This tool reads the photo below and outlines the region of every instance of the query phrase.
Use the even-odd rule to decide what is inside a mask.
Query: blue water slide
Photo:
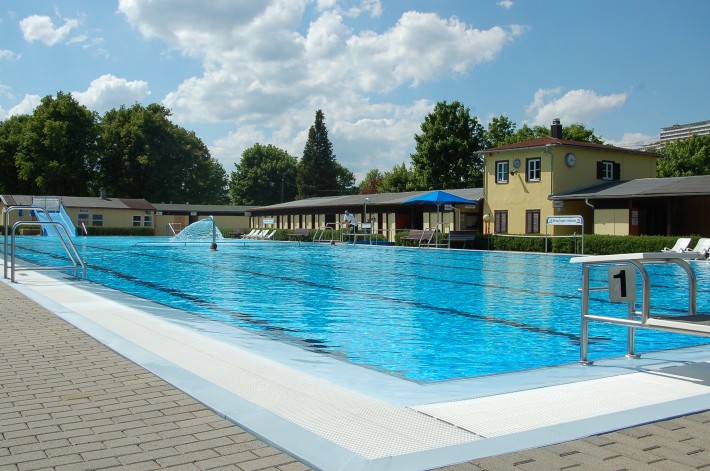
[[[62,225],[70,236],[76,236],[76,228],[68,214],[66,212],[63,205],[59,205],[59,211],[33,211],[39,222],[47,222],[51,221],[58,222]],[[57,236],[57,229],[52,227],[42,226],[42,235],[47,236]]]

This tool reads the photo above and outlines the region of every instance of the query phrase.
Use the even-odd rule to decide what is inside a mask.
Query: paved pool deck
[[[257,435],[235,423],[266,423],[266,428],[288,429],[284,422],[247,406],[224,414],[219,406],[208,407],[149,370],[163,371],[166,378],[173,378],[166,364],[153,368],[156,359],[146,354],[141,366],[108,347],[22,293],[23,281],[13,285],[5,280],[0,283],[0,470],[61,469],[181,469],[300,470],[312,468],[306,460],[297,459],[269,443],[268,432]],[[492,402],[486,397],[465,399],[452,396],[449,402],[424,401],[421,394],[387,400],[387,394],[371,403],[369,398],[337,390],[327,399],[336,402],[345,398],[364,405],[359,414],[366,416],[374,405],[376,414],[390,414],[399,422],[419,426],[416,413],[462,430],[451,439],[449,430],[442,434],[454,442],[435,451],[435,460],[429,451],[412,453],[406,460],[377,459],[355,463],[338,461],[349,454],[336,452],[322,469],[434,469],[425,463],[442,462],[459,463],[442,469],[452,470],[651,469],[684,470],[710,468],[710,402],[704,390],[708,376],[704,370],[697,374],[680,369],[689,366],[675,364],[670,371],[639,386],[644,389],[652,388],[651,394],[668,394],[672,404],[696,401],[692,407],[699,412],[571,441],[509,453],[496,454],[497,441],[476,440],[469,418],[455,416],[460,411],[479,411],[479,415],[494,413],[485,429],[488,435],[505,434],[524,443],[529,439],[524,426],[516,425],[531,420],[516,410],[508,417],[505,402]],[[578,409],[576,390],[564,383],[556,392],[566,403],[555,397],[553,403]],[[489,456],[472,460],[461,460],[468,449],[489,443]],[[510,401],[542,401],[531,395],[541,387],[519,393],[511,391]],[[552,444],[560,427],[535,428],[531,433],[549,435],[543,439]],[[304,432],[303,447],[322,447],[324,443]],[[347,447],[358,449],[351,436],[335,437]],[[672,393],[680,388],[698,392],[678,398]],[[569,426],[585,428],[590,420],[575,420]],[[355,422],[337,432],[348,436],[348,426],[357,435]],[[309,389],[326,387],[316,382],[305,384]],[[639,412],[644,415],[657,407],[654,403]],[[92,304],[86,308],[100,311],[104,306]],[[598,381],[615,383],[613,378],[601,377]],[[625,379],[634,381],[640,381],[632,372]],[[256,395],[268,395],[270,388],[258,391]],[[303,414],[318,415],[318,411],[306,409]],[[407,436],[403,433],[397,439],[407,443]],[[197,389],[207,387],[198,382]]]

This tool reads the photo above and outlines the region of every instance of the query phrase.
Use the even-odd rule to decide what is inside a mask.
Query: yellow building
[[[583,216],[585,233],[598,233],[595,222],[595,208],[583,200],[552,200],[557,195],[607,182],[624,181],[655,177],[657,154],[592,143],[562,140],[562,126],[556,119],[551,126],[551,136],[524,142],[488,149],[483,152],[485,169],[483,214],[489,216],[490,232],[498,234],[568,234],[581,231],[582,227],[565,225],[546,225],[549,216]],[[638,234],[627,207],[628,234]],[[622,212],[609,217],[620,217]]]

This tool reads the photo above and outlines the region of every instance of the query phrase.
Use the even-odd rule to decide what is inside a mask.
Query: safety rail
[[[59,270],[74,269],[74,278],[79,279],[79,266],[81,269],[81,279],[86,280],[86,265],[79,254],[66,229],[60,222],[53,221],[45,209],[34,206],[22,205],[8,206],[5,213],[4,224],[3,263],[4,278],[8,279],[8,267],[10,270],[10,280],[15,283],[15,271],[22,270]],[[16,237],[17,229],[23,226],[53,226],[64,249],[72,264],[67,266],[39,266],[35,265],[26,267],[17,267],[15,260],[16,250]],[[19,211],[23,209],[44,212],[50,220],[48,221],[19,221],[13,224],[10,234],[8,234],[10,215],[13,211]],[[10,243],[8,246],[8,237],[10,237]]]
[[[635,329],[640,328],[692,335],[710,337],[710,315],[697,313],[697,277],[687,260],[696,259],[698,254],[666,252],[653,252],[651,253],[639,253],[576,257],[570,259],[570,263],[582,263],[582,284],[580,362],[584,364],[593,364],[588,360],[589,322],[594,321],[624,326],[628,329],[627,352],[626,357],[637,358],[635,351]],[[676,265],[682,268],[687,276],[688,306],[687,312],[682,315],[665,315],[652,313],[650,303],[652,282],[645,265],[656,264]],[[626,318],[595,314],[589,312],[590,291],[609,291],[609,302],[628,303],[628,314]],[[591,286],[590,276],[591,266],[608,266],[607,285]],[[636,311],[636,271],[641,276],[641,311]]]

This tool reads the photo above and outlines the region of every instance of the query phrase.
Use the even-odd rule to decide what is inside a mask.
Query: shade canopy
[[[478,202],[466,199],[444,191],[436,190],[402,202],[402,204],[409,204],[436,205],[437,207],[443,204],[478,204]]]

